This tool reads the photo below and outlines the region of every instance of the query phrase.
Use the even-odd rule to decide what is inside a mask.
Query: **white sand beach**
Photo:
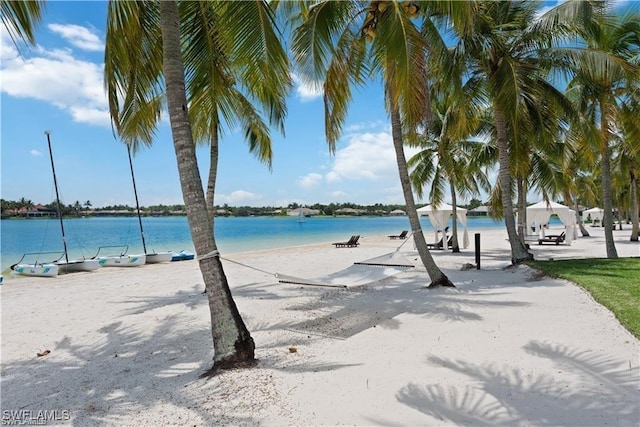
[[[379,425],[640,426],[640,343],[582,289],[566,281],[549,279],[524,266],[509,268],[510,253],[505,230],[482,230],[482,269],[460,270],[464,263],[474,263],[473,232],[470,247],[458,254],[433,250],[434,259],[458,287],[426,289],[429,279],[423,269],[404,272],[365,286],[344,289],[282,284],[270,272],[310,278],[330,274],[363,260],[394,251],[403,242],[382,236],[362,236],[359,248],[336,248],[330,243],[224,255],[224,265],[237,305],[256,343],[257,368],[225,372],[207,380],[198,377],[210,367],[213,355],[208,306],[196,260],[66,275],[51,279],[6,277],[1,289],[1,400],[3,424],[44,411],[56,411],[56,424],[91,425],[296,425]],[[593,237],[576,239],[571,245],[531,245],[537,260],[605,256],[603,229],[587,228]],[[640,256],[640,244],[628,242],[630,233],[628,229],[614,232],[619,256]],[[411,259],[417,256],[410,241],[400,249]]]

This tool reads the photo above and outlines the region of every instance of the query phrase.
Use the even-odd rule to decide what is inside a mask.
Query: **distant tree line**
[[[269,206],[260,207],[246,206],[230,206],[226,204],[216,207],[216,216],[275,216],[279,215],[286,216],[289,210],[296,209],[303,207],[319,211],[322,215],[331,216],[341,214],[339,211],[343,209],[353,209],[366,216],[384,216],[395,210],[405,210],[405,205],[399,204],[386,204],[378,203],[370,205],[360,205],[353,202],[323,204],[319,203],[302,205],[297,203],[292,203],[285,207]],[[136,208],[128,205],[112,205],[101,207],[93,207],[91,201],[87,200],[83,203],[77,201],[71,204],[60,203],[60,211],[63,217],[102,216],[129,216],[136,215]],[[57,208],[55,201],[47,204],[37,204],[25,198],[15,201],[0,199],[0,209],[2,218],[36,216],[56,216]],[[143,216],[161,216],[186,215],[185,205],[167,205],[159,204],[139,208]],[[472,209],[483,204],[479,199],[472,199],[468,205],[460,205],[465,208]]]

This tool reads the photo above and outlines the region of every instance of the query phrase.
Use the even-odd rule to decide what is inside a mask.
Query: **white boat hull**
[[[105,267],[134,267],[146,264],[146,254],[141,254],[139,255],[129,255],[111,256],[99,257],[98,259],[100,266]]]
[[[59,270],[58,265],[51,263],[44,264],[17,264],[11,268],[15,274],[28,276],[47,277],[57,277]]]
[[[80,272],[87,271],[93,271],[101,267],[99,260],[95,259],[87,259],[85,260],[72,260],[67,262],[65,261],[57,261],[56,264],[59,268],[60,273]]]
[[[146,256],[146,264],[151,264],[155,263],[168,262],[172,260],[173,254],[172,252],[163,252],[159,253],[147,253]]]

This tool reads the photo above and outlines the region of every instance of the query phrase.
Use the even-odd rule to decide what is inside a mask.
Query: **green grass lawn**
[[[543,261],[534,261],[529,264],[533,267],[539,269],[549,276],[565,279],[576,283],[589,292],[595,300],[610,310],[625,328],[638,338],[640,338],[640,258],[629,258],[607,259],[586,259]]]

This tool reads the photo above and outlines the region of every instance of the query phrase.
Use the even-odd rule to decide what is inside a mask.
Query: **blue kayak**
[[[184,250],[178,253],[173,253],[171,260],[172,261],[176,261],[193,260],[195,256],[195,254],[190,252],[184,251]]]

